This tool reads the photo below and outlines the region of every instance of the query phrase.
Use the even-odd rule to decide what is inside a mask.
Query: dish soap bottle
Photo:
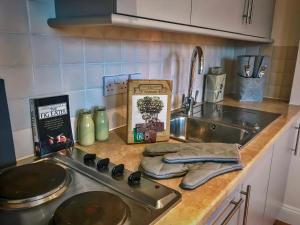
[[[80,145],[84,146],[88,146],[94,144],[95,140],[95,129],[94,122],[92,118],[91,111],[85,111],[81,113],[80,112],[78,123],[79,121],[78,130],[78,141]]]
[[[100,107],[95,109],[95,114],[94,118],[95,122],[95,136],[97,141],[107,141],[109,137],[109,123],[107,114],[106,109],[105,107]]]

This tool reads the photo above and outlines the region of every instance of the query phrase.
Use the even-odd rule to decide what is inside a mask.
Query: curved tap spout
[[[193,91],[193,87],[195,79],[195,72],[196,60],[198,56],[198,74],[200,74],[203,72],[204,60],[202,48],[198,46],[196,46],[193,51],[191,59],[190,72],[189,77],[189,81],[188,94],[186,98],[185,96],[183,102],[183,106],[185,109],[187,114],[190,115],[193,113],[193,106],[196,102],[196,99],[199,92],[197,90],[195,98],[193,96],[192,98]]]
[[[193,51],[191,59],[190,71],[189,78],[188,96],[188,97],[192,97],[193,88],[195,77],[195,70],[197,55],[198,57],[198,74],[200,74],[203,72],[204,62],[203,52],[201,47],[197,46],[196,46]]]

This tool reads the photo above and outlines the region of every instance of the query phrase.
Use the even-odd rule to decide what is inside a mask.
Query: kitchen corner
[[[180,225],[206,224],[207,220],[223,201],[237,186],[246,175],[253,169],[253,165],[269,150],[268,147],[272,145],[279,135],[285,132],[288,128],[300,114],[300,106],[292,106],[283,101],[273,100],[265,100],[260,103],[242,103],[230,97],[226,97],[222,104],[245,108],[265,111],[283,114],[279,118],[261,132],[244,147],[241,153],[242,162],[246,166],[242,171],[229,173],[215,178],[197,189],[190,191],[179,188],[180,178],[162,180],[158,180],[158,182],[176,190],[182,194],[182,201],[163,217],[155,224],[162,225],[176,224]],[[121,128],[111,132],[109,142],[98,142],[89,147],[75,146],[89,153],[94,153],[101,158],[109,158],[116,164],[123,163],[127,169],[134,171],[138,170],[145,144],[131,145],[127,145],[125,140],[126,132],[126,128]],[[178,142],[171,139],[170,142]]]

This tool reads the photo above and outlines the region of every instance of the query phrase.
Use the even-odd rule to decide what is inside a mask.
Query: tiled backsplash
[[[293,81],[294,74],[297,57],[298,47],[296,46],[272,46],[271,62],[271,66],[268,78],[266,83],[265,94],[266,97],[278,98],[279,99],[290,100],[291,89]]]
[[[74,128],[76,112],[82,108],[91,108],[97,105],[106,105],[110,121],[110,129],[126,124],[126,108],[127,100],[125,94],[103,97],[103,91],[102,76],[109,75],[140,72],[144,78],[155,79],[172,79],[174,83],[173,98],[173,107],[179,106],[181,99],[181,95],[186,92],[187,87],[191,53],[195,45],[199,45],[204,49],[205,65],[204,73],[212,66],[224,66],[228,77],[226,88],[229,93],[234,87],[234,60],[237,55],[256,53],[263,49],[259,45],[241,46],[235,42],[219,38],[187,34],[173,33],[150,30],[115,27],[73,28],[63,29],[52,29],[47,24],[47,19],[54,16],[54,0],[0,0],[0,77],[5,79],[16,151],[18,158],[33,154],[29,106],[29,98],[65,94],[69,94],[72,120]],[[203,76],[197,76],[196,89],[201,89]]]

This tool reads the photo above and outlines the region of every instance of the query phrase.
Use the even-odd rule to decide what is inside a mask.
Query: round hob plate
[[[61,189],[66,185],[67,177],[67,173],[65,169],[57,164],[45,161],[41,161],[36,163],[28,164],[12,168],[5,171],[0,175],[0,204],[21,204],[28,203],[42,199],[57,192]]]
[[[87,192],[76,195],[68,199],[59,206],[56,210],[52,221],[54,225],[117,225],[121,225],[125,223],[128,217],[129,213],[129,209],[128,207],[121,198],[113,194],[107,192],[97,191]]]

